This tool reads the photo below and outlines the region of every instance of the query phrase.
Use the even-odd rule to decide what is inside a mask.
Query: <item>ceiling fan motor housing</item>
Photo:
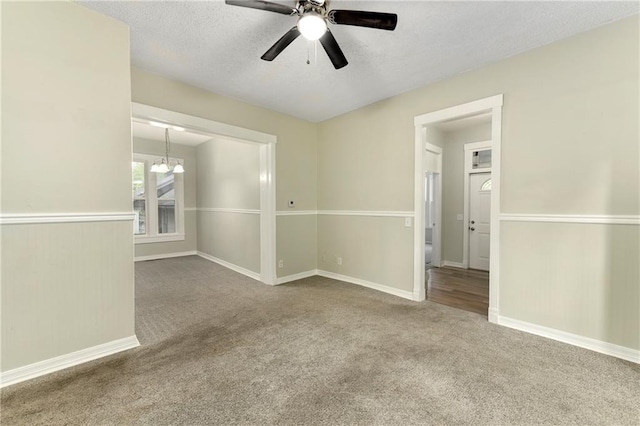
[[[307,0],[307,2],[315,6],[323,6],[325,2],[324,0]]]
[[[303,0],[298,2],[297,8],[299,17],[310,12],[314,12],[320,16],[325,17],[326,13],[326,8],[323,1],[315,0]]]

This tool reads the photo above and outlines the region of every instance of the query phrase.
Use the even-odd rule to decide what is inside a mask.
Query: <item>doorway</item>
[[[480,278],[488,280],[489,300],[488,308],[484,311],[490,322],[497,322],[499,302],[499,250],[500,176],[501,118],[502,113],[503,95],[491,97],[429,113],[415,117],[415,214],[416,222],[414,232],[414,300],[425,300],[427,291],[425,276],[434,276],[439,272],[446,272],[451,277],[458,279],[461,274],[479,274]],[[425,245],[427,229],[426,224],[426,212],[427,206],[425,202],[427,179],[425,179],[426,147],[429,141],[428,136],[435,125],[458,119],[471,118],[482,115],[490,116],[491,146],[493,161],[492,173],[490,181],[491,190],[482,196],[483,201],[489,201],[488,220],[490,233],[485,232],[472,239],[488,242],[483,248],[489,272],[469,270],[469,263],[464,261],[472,256],[468,250],[463,250],[463,257],[452,271],[444,271],[448,267],[442,258],[443,268],[437,271],[433,268],[427,272],[425,266]],[[465,225],[477,219],[470,219],[466,210],[465,214],[447,215],[447,221],[457,220],[460,225]],[[468,233],[463,232],[467,240],[469,239]]]
[[[435,263],[433,257],[434,255],[434,246],[436,222],[436,184],[435,182],[439,174],[432,171],[427,171],[425,175],[425,267],[428,271],[434,264],[439,266],[439,251],[436,249],[436,260]]]
[[[431,148],[427,147],[425,159],[426,178],[425,184],[425,270],[426,300],[483,315],[488,313],[490,255],[489,251],[491,146],[491,114],[483,113],[434,124],[427,134],[427,140],[439,145],[442,156],[441,168],[433,166],[436,162]],[[443,221],[439,224],[440,240],[437,244],[429,245],[429,237],[433,228],[438,228],[431,218],[437,204],[432,194],[433,176],[442,176],[443,197],[440,201]],[[429,264],[431,250],[442,249],[442,259]],[[437,175],[429,169],[441,171]]]
[[[434,266],[439,267],[441,263],[441,223],[442,188],[441,181],[442,159],[442,148],[427,142],[425,145],[424,158],[424,189],[425,189],[423,201],[424,205],[424,244],[425,256],[423,257],[425,268],[428,269]]]
[[[469,175],[469,224],[467,229],[469,245],[469,268],[484,271],[489,271],[490,267],[490,230],[491,208],[490,199],[492,182],[490,172],[476,173]]]
[[[244,210],[237,210],[242,213],[246,212],[259,215],[259,274],[212,257],[201,256],[269,285],[275,285],[276,279],[276,232],[275,209],[275,145],[278,139],[273,135],[230,125],[173,111],[136,103],[132,103],[132,119],[136,121],[163,125],[167,127],[180,128],[194,134],[207,135],[209,139],[217,136],[230,141],[247,143],[258,147],[259,167],[259,210],[254,211]],[[221,210],[212,208],[207,210]],[[237,209],[225,209],[231,211]]]

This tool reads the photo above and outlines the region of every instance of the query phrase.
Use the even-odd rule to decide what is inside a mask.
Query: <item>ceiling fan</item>
[[[326,0],[298,0],[295,7],[261,0],[225,0],[226,4],[256,9],[298,17],[297,25],[292,28],[279,39],[260,59],[272,61],[290,44],[301,35],[308,40],[319,40],[335,68],[339,69],[349,64],[333,35],[327,26],[327,22],[337,25],[348,25],[366,27],[391,31],[395,29],[397,22],[397,14],[351,10],[335,10],[326,11]]]

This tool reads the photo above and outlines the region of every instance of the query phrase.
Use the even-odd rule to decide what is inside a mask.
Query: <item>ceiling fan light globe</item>
[[[312,41],[317,40],[323,36],[327,30],[327,26],[326,22],[324,18],[318,14],[311,12],[309,12],[300,17],[297,24],[297,28],[305,39]]]

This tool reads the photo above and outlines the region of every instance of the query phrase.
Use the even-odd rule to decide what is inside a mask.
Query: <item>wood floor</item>
[[[480,314],[486,316],[488,312],[489,290],[489,273],[484,271],[462,269],[447,267],[436,268],[434,267],[426,271],[427,287],[427,300],[460,309]]]

